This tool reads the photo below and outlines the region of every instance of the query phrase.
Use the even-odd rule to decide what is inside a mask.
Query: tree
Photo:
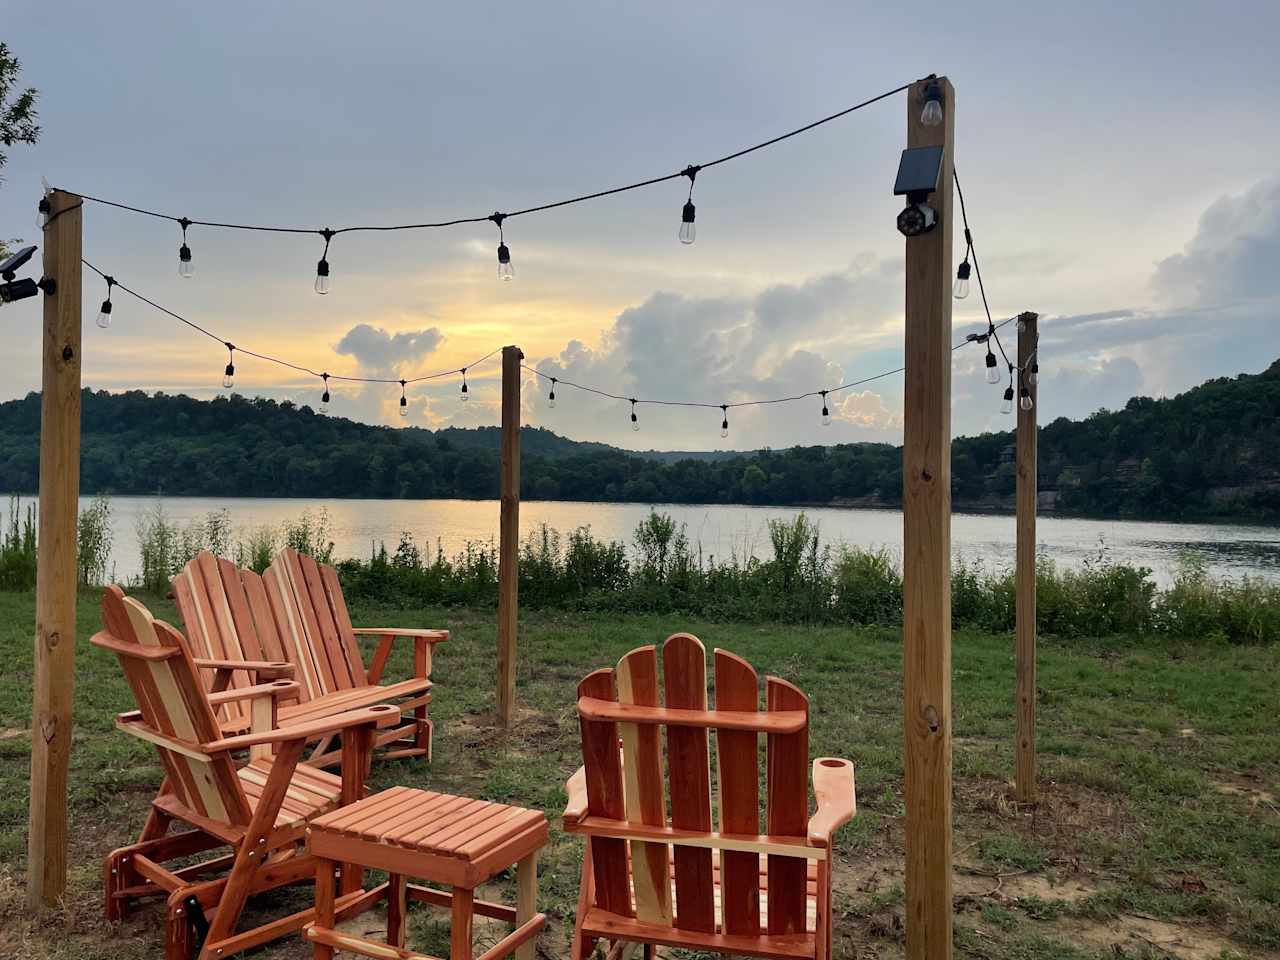
[[[0,41],[0,144],[7,148],[20,143],[35,144],[39,138],[40,128],[35,122],[38,116],[35,106],[38,96],[37,89],[30,87],[17,93],[17,81],[21,68],[21,63],[10,51],[6,43]],[[0,239],[0,259],[9,255],[8,244]],[[6,165],[8,157],[7,150],[0,150],[0,171]],[[16,244],[20,240],[12,239],[8,243]]]

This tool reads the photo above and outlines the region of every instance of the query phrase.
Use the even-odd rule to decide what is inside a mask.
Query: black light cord
[[[326,380],[339,380],[349,382],[397,384],[409,384],[432,380],[459,374],[486,361],[500,352],[501,348],[497,348],[477,360],[459,368],[454,368],[436,373],[407,379],[346,376],[317,371],[305,366],[277,357],[253,351],[237,344],[233,349],[237,352],[302,373]],[[161,305],[106,274],[90,262],[82,258],[81,263],[107,281],[110,288],[117,288],[126,292],[135,298],[224,346],[230,344],[227,339]]]
[[[722,164],[779,143],[864,108],[908,89],[909,83],[889,90],[810,123],[775,137],[699,165],[668,174],[509,212],[503,215],[507,218],[545,211],[646,187],[687,176],[690,169],[704,169]],[[380,232],[440,228],[491,221],[491,214],[442,221],[384,225],[362,225],[343,227],[329,231],[330,236],[352,232]],[[188,224],[227,229],[296,234],[325,234],[321,229],[264,225],[190,219]],[[93,202],[144,215],[181,223],[184,218],[149,209],[72,191],[67,191]]]

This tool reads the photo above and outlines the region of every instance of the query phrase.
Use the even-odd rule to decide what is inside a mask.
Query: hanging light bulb
[[[692,200],[692,192],[695,179],[700,167],[692,165],[681,172],[690,181],[688,198],[682,209],[682,220],[678,235],[680,242],[687,245],[694,243],[696,238],[696,228],[695,219],[696,213],[695,206]]]
[[[1020,388],[1019,406],[1022,411],[1030,411],[1033,407],[1033,401],[1028,387],[1024,386]]]
[[[318,261],[314,289],[317,294],[326,295],[330,292],[330,269],[327,254],[331,239],[335,232],[327,228],[320,232],[325,240],[325,244],[321,259]]]
[[[1032,362],[1028,376],[1028,382],[1032,385],[1038,385],[1038,362]]]
[[[107,285],[107,296],[101,304],[100,311],[96,319],[97,327],[107,330],[110,326],[112,318],[112,306],[111,296],[112,288],[115,282],[112,276],[107,276],[104,278]]]
[[[227,389],[233,388],[234,382],[234,376],[235,372],[234,361],[234,354],[235,346],[229,342],[225,342],[225,346],[229,349],[229,358],[224,371],[224,376],[222,380],[222,386]]]
[[[969,295],[970,287],[970,280],[971,266],[967,258],[958,267],[956,278],[953,285],[953,297],[956,299],[964,299]]]
[[[722,420],[720,432],[720,436],[727,439],[728,433],[727,405],[721,405],[722,415]]]
[[[823,427],[829,427],[831,423],[831,417],[827,403],[827,397],[828,391],[824,389],[819,392],[822,398],[821,422]]]
[[[500,212],[496,212],[487,219],[495,223],[499,230],[499,244],[497,248],[497,275],[500,280],[510,282],[514,277],[514,271],[509,250],[504,240],[503,223],[507,215]]]
[[[634,398],[630,400],[631,406],[631,412],[630,416],[631,424],[631,428],[634,432],[638,432],[640,427],[635,409],[636,401]]]
[[[940,125],[943,121],[944,117],[942,105],[942,90],[940,85],[935,79],[926,86],[924,95],[925,100],[920,119],[922,125],[930,127]]]
[[[461,401],[465,402],[469,400],[469,396],[468,385],[466,381],[466,369],[465,367],[460,370],[462,376],[462,380],[460,397]]]
[[[328,384],[329,374],[326,372],[321,374],[324,385],[323,391],[319,407],[321,414],[328,414],[330,407],[331,397]]]
[[[986,370],[985,375],[986,383],[995,385],[999,382],[1000,376],[998,371],[996,358],[989,345],[985,361]]]
[[[1019,316],[1016,327],[1017,333],[1021,335],[1026,332],[1026,324],[1024,319],[1020,316]]]
[[[548,408],[556,408],[555,384],[558,382],[556,377],[551,377],[550,380],[551,386],[548,397]]]
[[[36,223],[37,229],[43,233],[44,228],[48,222],[51,209],[51,203],[48,196],[42,196],[38,203],[38,213]]]
[[[182,229],[182,243],[179,249],[179,276],[188,279],[193,277],[194,272],[191,251],[187,243],[187,230],[192,221],[184,217],[179,222]]]
[[[1001,413],[1006,415],[1012,413],[1014,402],[1014,391],[1011,383],[1005,390],[1001,406]]]
[[[407,398],[405,393],[406,381],[402,378],[399,382],[402,389],[402,393],[399,401],[400,415],[403,419],[408,417],[408,407]]]

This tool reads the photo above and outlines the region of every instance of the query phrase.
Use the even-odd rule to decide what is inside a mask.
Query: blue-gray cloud
[[[384,329],[361,323],[351,328],[335,346],[336,353],[354,357],[359,363],[362,370],[385,372],[407,362],[419,359],[435,351],[445,339],[439,328],[434,327],[422,330],[391,333]]]

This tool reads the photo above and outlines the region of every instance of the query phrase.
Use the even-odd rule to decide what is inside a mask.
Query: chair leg
[[[107,921],[114,923],[124,919],[128,911],[128,904],[124,898],[117,897],[116,893],[130,885],[128,879],[127,856],[130,848],[121,848],[111,852],[106,858],[104,864],[104,914]]]
[[[387,945],[403,949],[406,944],[406,914],[407,910],[406,887],[406,879],[404,874],[388,874],[387,905]]]
[[[336,865],[333,861],[321,858],[317,862],[316,870],[315,903],[316,917],[314,923],[315,927],[331,931],[334,927],[335,919],[335,890],[336,886],[335,871]],[[334,952],[333,947],[316,941],[313,944],[313,960],[332,960]]]
[[[644,960],[655,960],[656,956],[656,945],[651,943],[645,943],[643,946],[643,956]]]
[[[518,862],[517,870],[517,901],[516,924],[518,927],[532,918],[537,911],[537,864],[538,854],[536,850]],[[515,960],[533,960],[536,948],[536,939],[530,939],[516,949]]]
[[[431,762],[432,756],[433,724],[428,715],[428,706],[425,704],[415,709],[416,730],[415,737],[415,747],[425,750],[426,762]]]
[[[473,922],[474,890],[455,886],[452,892],[451,939],[450,960],[472,960]]]
[[[571,948],[571,960],[585,960],[593,953],[596,941],[582,932],[581,926],[587,910],[595,902],[594,879],[590,839],[585,846],[580,882],[578,908]]]

